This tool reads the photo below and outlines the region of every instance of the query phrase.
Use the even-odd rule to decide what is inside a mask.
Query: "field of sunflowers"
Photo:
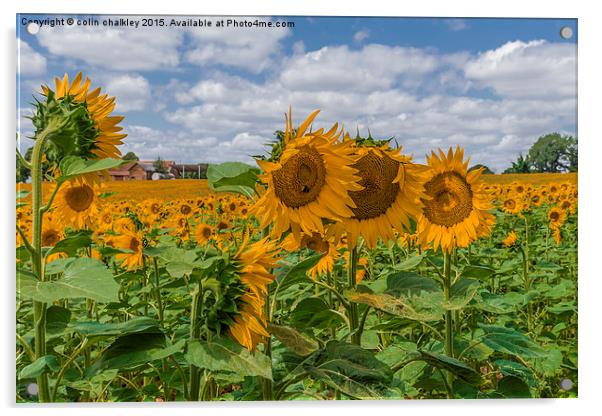
[[[577,396],[577,175],[482,175],[479,169],[472,170],[462,148],[433,150],[424,165],[416,163],[388,141],[349,135],[337,126],[319,128],[316,111],[296,126],[289,111],[282,138],[256,166],[232,162],[209,166],[208,180],[109,183],[103,180],[105,171],[122,163],[117,146],[125,139],[118,116],[111,116],[115,102],[79,74],[74,80],[57,79],[55,88],[45,87],[33,117],[36,134],[31,162],[32,184],[17,186],[16,231],[17,301],[16,367],[17,402],[85,402],[239,400],[311,400],[570,397]]]

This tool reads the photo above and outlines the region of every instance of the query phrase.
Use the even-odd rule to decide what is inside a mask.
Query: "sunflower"
[[[119,249],[130,250],[130,252],[117,254],[115,257],[117,261],[121,261],[121,266],[127,268],[127,270],[131,270],[139,268],[143,266],[143,257],[142,250],[144,245],[143,235],[139,232],[135,232],[127,231],[120,235],[111,239],[112,246]]]
[[[194,235],[198,245],[204,245],[213,237],[214,233],[214,228],[208,224],[200,223],[196,225],[196,226]]]
[[[517,214],[521,212],[524,207],[524,205],[522,202],[517,196],[510,194],[503,202],[502,208],[505,213],[510,214]]]
[[[278,260],[276,242],[269,241],[267,237],[253,244],[248,244],[248,234],[247,234],[234,258],[234,262],[238,268],[238,275],[246,290],[238,302],[238,313],[234,318],[229,329],[231,336],[241,345],[252,351],[262,340],[262,337],[270,336],[266,329],[267,319],[264,308],[267,294],[267,287],[275,278],[270,270],[275,268]]]
[[[91,224],[95,217],[96,209],[96,192],[93,186],[83,183],[67,183],[62,186],[57,193],[53,203],[54,210],[53,214],[56,218],[57,222],[65,227],[69,226],[76,229],[81,229]]]
[[[533,206],[539,207],[542,203],[543,201],[542,195],[541,194],[536,192],[537,193],[533,193],[530,197],[531,203]]]
[[[566,218],[566,212],[560,208],[558,207],[552,207],[548,213],[548,218],[549,224],[551,228],[559,228],[564,222]]]
[[[332,239],[315,232],[310,235],[302,233],[300,242],[296,241],[295,236],[291,233],[282,241],[281,246],[285,251],[293,252],[303,248],[306,248],[310,250],[323,255],[313,267],[308,270],[310,277],[315,280],[319,275],[323,275],[333,271],[335,262],[340,256],[333,238]]]
[[[503,241],[504,246],[509,247],[511,247],[515,245],[517,241],[518,238],[516,233],[513,231],[511,231]]]
[[[554,228],[553,235],[556,245],[560,245],[562,239],[561,232],[560,228],[558,227],[559,228]]]
[[[353,148],[351,143],[336,142],[339,136],[336,123],[326,134],[322,129],[306,134],[307,129],[320,110],[316,110],[294,131],[290,113],[287,119],[282,151],[277,161],[256,160],[265,173],[260,178],[268,186],[265,192],[258,200],[251,212],[261,217],[260,228],[265,228],[268,224],[272,224],[272,237],[278,238],[291,227],[298,236],[301,230],[309,235],[315,232],[324,233],[323,219],[336,220],[353,216],[352,208],[356,207],[347,192],[361,190],[355,171],[351,166],[355,161],[352,157]]]
[[[64,234],[61,226],[54,221],[51,216],[47,216],[44,220],[42,228],[41,243],[41,247],[53,247],[60,241],[64,238]],[[56,253],[46,257],[46,262],[48,263],[54,260],[66,255],[63,253]]]
[[[439,148],[439,157],[433,152],[427,159],[428,164],[431,168],[428,179],[424,186],[428,199],[423,199],[424,209],[418,220],[417,230],[422,243],[432,242],[435,250],[440,246],[444,250],[449,252],[454,247],[466,247],[473,241],[480,237],[488,234],[495,221],[495,217],[487,211],[491,208],[491,203],[487,194],[478,190],[479,178],[483,170],[478,168],[467,173],[468,161],[463,161],[464,150],[458,146],[455,152],[450,148],[447,155]]]
[[[69,77],[66,73],[63,78],[55,78],[55,92],[46,86],[42,86],[42,91],[47,97],[52,93],[57,101],[71,101],[74,105],[83,104],[90,118],[93,122],[93,129],[87,131],[87,135],[79,138],[77,145],[77,156],[91,159],[114,158],[121,158],[121,153],[117,147],[124,143],[120,141],[128,135],[121,133],[123,128],[117,125],[123,120],[124,116],[110,116],[115,107],[115,97],[110,97],[106,94],[101,94],[100,87],[90,91],[90,78],[83,79],[81,71],[70,84]]]
[[[422,204],[421,199],[427,199],[423,189],[423,184],[426,177],[426,167],[412,163],[410,157],[401,154],[401,148],[395,149],[390,149],[387,141],[376,146],[365,147],[360,146],[355,149],[359,159],[351,166],[358,171],[359,183],[364,189],[356,191],[348,191],[355,206],[351,208],[353,215],[332,226],[341,228],[346,231],[350,245],[355,248],[359,235],[363,237],[368,247],[374,248],[380,239],[384,241],[396,240],[395,230],[402,232],[410,228],[410,218],[414,219],[420,215]]]

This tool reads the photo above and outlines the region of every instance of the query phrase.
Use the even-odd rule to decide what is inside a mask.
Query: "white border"
[[[2,192],[4,196],[1,235],[2,289],[3,340],[0,344],[0,387],[5,414],[92,415],[108,412],[134,412],[155,415],[176,412],[180,415],[207,413],[230,414],[285,414],[289,416],[328,411],[349,414],[361,414],[374,407],[379,414],[404,413],[459,415],[504,415],[528,411],[548,415],[591,414],[602,396],[600,392],[602,311],[599,307],[602,290],[602,275],[599,268],[602,207],[599,158],[602,154],[600,118],[600,47],[602,20],[590,2],[564,1],[528,2],[524,0],[508,0],[496,3],[470,0],[401,2],[374,0],[353,3],[343,0],[318,1],[314,0],[248,0],[209,2],[189,2],[173,0],[153,4],[147,0],[124,0],[117,2],[102,0],[75,2],[71,0],[31,0],[18,4],[2,1],[0,17],[2,24],[2,49],[0,115],[2,119]],[[16,122],[15,97],[15,16],[16,12],[43,13],[194,14],[279,15],[431,16],[436,17],[539,17],[578,18],[579,44],[578,49],[579,113],[578,124],[580,140],[579,263],[579,348],[580,357],[579,399],[551,400],[443,401],[349,402],[328,403],[314,402],[183,404],[166,406],[141,404],[105,404],[101,406],[78,405],[74,406],[58,405],[39,407],[19,407],[14,404],[15,379],[14,358],[14,257],[13,231],[14,221],[13,201],[15,192],[13,180],[14,171],[13,140]]]

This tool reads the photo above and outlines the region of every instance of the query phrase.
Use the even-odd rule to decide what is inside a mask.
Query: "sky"
[[[17,102],[22,152],[32,144],[33,127],[27,118],[42,84],[54,85],[53,78],[67,73],[72,77],[81,71],[111,96],[117,97],[115,113],[126,116],[121,124],[128,135],[121,147],[122,154],[132,150],[142,159],[167,159],[182,163],[237,161],[253,163],[252,155],[265,154],[266,144],[274,139],[274,131],[284,129],[284,115],[291,105],[294,125],[301,123],[314,109],[322,110],[312,125],[314,129],[342,123],[347,131],[380,138],[392,138],[420,163],[432,149],[464,146],[472,164],[483,163],[499,174],[521,153],[525,154],[538,137],[553,132],[577,136],[577,21],[573,19],[475,19],[371,17],[264,17],[17,15]],[[99,26],[68,25],[51,27],[43,24],[35,36],[26,31],[27,20],[70,17],[78,21],[98,20]],[[121,18],[139,21],[165,18],[163,27],[107,27],[101,23]],[[289,27],[215,27],[219,20],[287,22]],[[212,27],[170,26],[172,19],[181,22],[189,19],[211,21]],[[573,36],[567,40],[559,35],[562,27],[571,27]]]

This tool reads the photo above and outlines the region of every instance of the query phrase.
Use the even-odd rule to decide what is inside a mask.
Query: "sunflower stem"
[[[49,135],[56,131],[57,127],[55,123],[51,123],[40,133],[36,140],[32,153],[31,171],[32,181],[32,245],[33,250],[32,257],[32,270],[41,282],[45,280],[42,260],[43,262],[41,245],[42,233],[43,211],[41,210],[43,194],[42,193],[42,159],[44,152],[45,142]],[[34,350],[36,360],[46,355],[46,303],[35,301],[33,302],[34,318]],[[45,371],[37,377],[37,381],[39,392],[38,398],[39,402],[49,402],[51,399],[47,373]]]
[[[348,309],[350,328],[351,342],[357,345],[361,345],[361,334],[359,331],[359,320],[357,303],[350,301]],[[348,282],[348,286],[352,290],[356,288],[356,278],[358,255],[357,248],[349,246]]]
[[[453,349],[453,320],[452,311],[446,309],[445,314],[445,349],[446,355],[453,358],[454,354]],[[449,302],[451,295],[451,253],[447,251],[444,251],[444,298],[446,302]],[[448,398],[454,398],[453,391],[453,374],[451,371],[447,371],[445,383],[449,386],[448,391]]]
[[[190,324],[190,341],[198,340],[200,336],[201,328],[199,324],[199,316],[202,311],[203,293],[201,284],[199,283],[193,294],[192,300]],[[190,401],[199,401],[200,384],[201,372],[199,368],[191,364],[189,367],[190,393]]]

